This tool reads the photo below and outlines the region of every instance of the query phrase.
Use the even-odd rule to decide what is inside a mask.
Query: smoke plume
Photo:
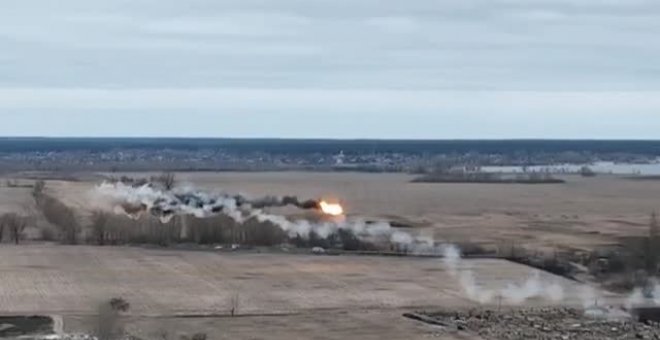
[[[190,189],[160,190],[149,184],[137,187],[126,185],[122,183],[103,183],[96,188],[97,193],[114,204],[115,210],[136,218],[145,213],[149,213],[164,220],[168,220],[172,217],[178,215],[192,215],[199,218],[203,218],[225,213],[240,222],[242,218],[238,210],[251,211],[272,207],[294,206],[303,209],[319,209],[319,202],[315,200],[300,200],[294,196],[286,196],[282,197],[270,196],[252,199],[242,195],[233,195],[222,193],[209,193]]]
[[[228,216],[241,225],[249,219],[256,219],[260,222],[268,222],[274,224],[292,238],[299,237],[307,240],[312,233],[324,239],[341,231],[349,232],[360,240],[374,244],[385,243],[394,245],[403,250],[420,254],[437,253],[433,238],[415,236],[395,229],[388,222],[371,222],[360,219],[338,219],[316,222],[302,219],[292,220],[284,216],[270,213],[264,210],[273,207],[293,206],[303,209],[320,209],[320,203],[316,200],[301,200],[294,196],[250,198],[243,195],[222,193],[209,193],[189,188],[179,188],[172,190],[162,190],[148,184],[138,187],[129,186],[122,183],[104,183],[96,187],[95,196],[113,211],[124,214],[136,219],[148,213],[160,218],[164,224],[175,216],[190,215],[200,218],[222,215]]]
[[[282,230],[291,238],[300,237],[307,240],[313,234],[324,239],[343,231],[349,232],[361,241],[373,244],[387,244],[395,246],[402,251],[415,254],[435,254],[442,255],[444,264],[450,275],[459,285],[467,298],[482,304],[501,302],[518,306],[531,299],[542,299],[556,302],[564,299],[564,290],[560,284],[542,281],[539,271],[533,271],[526,280],[519,282],[512,282],[501,288],[494,289],[482,286],[468,264],[463,262],[460,249],[453,245],[437,245],[432,237],[415,235],[395,228],[386,222],[371,222],[359,219],[334,219],[316,222],[303,219],[295,220],[265,211],[270,207],[294,206],[303,209],[319,209],[319,200],[301,200],[294,196],[251,198],[241,195],[222,193],[208,193],[188,188],[165,191],[146,185],[139,187],[133,187],[119,183],[114,184],[104,183],[96,188],[95,194],[112,207],[115,211],[137,218],[146,213],[159,217],[164,223],[176,215],[192,215],[202,218],[218,215],[227,215],[239,224],[251,219],[273,224]],[[586,304],[598,299],[587,292],[584,296]]]
[[[471,300],[483,304],[488,304],[497,301],[503,301],[509,304],[519,305],[530,299],[539,298],[555,302],[563,300],[564,296],[564,292],[562,286],[556,283],[547,284],[542,281],[538,271],[534,271],[527,280],[522,283],[509,283],[505,288],[499,289],[490,289],[483,287],[477,282],[475,274],[467,265],[463,264],[460,249],[453,245],[445,245],[443,248],[443,261],[450,275],[457,281],[466,297]]]
[[[660,284],[657,278],[651,277],[646,280],[646,284],[642,287],[636,287],[631,293],[628,297],[625,302],[625,306],[628,310],[638,306],[656,306],[660,305]]]

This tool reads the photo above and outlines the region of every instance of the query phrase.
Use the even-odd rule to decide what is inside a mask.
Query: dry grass
[[[0,246],[2,278],[0,282],[0,299],[3,313],[90,314],[99,303],[113,297],[120,297],[131,303],[130,313],[136,315],[213,314],[229,315],[233,306],[240,315],[302,312],[323,309],[367,309],[433,306],[463,306],[472,304],[461,296],[461,288],[449,275],[441,260],[433,259],[347,256],[329,256],[266,254],[235,254],[192,251],[150,250],[138,248],[48,245]],[[470,260],[463,264],[474,269],[480,282],[489,287],[503,287],[514,280],[522,282],[528,278],[531,270],[524,266],[498,260]],[[567,301],[575,301],[580,292],[573,282],[548,274],[542,274],[545,281],[555,281],[567,287]]]
[[[522,243],[535,249],[570,248],[589,251],[595,247],[617,243],[620,236],[638,236],[646,234],[649,212],[660,209],[657,193],[660,189],[660,182],[639,182],[608,176],[585,178],[577,176],[565,177],[565,184],[535,186],[492,184],[409,183],[413,176],[397,174],[323,173],[286,173],[179,173],[176,177],[180,185],[191,185],[209,190],[223,190],[257,196],[270,194],[283,195],[289,194],[312,198],[324,197],[341,199],[351,215],[386,219],[415,227],[424,228],[423,232],[437,238],[459,243],[481,243],[493,246],[509,242]],[[89,206],[92,182],[49,182],[49,186],[65,203],[75,206]],[[290,208],[277,211],[286,214],[299,214],[298,210]],[[145,177],[151,174],[127,174]]]
[[[165,323],[188,334],[207,330],[211,339],[258,337],[268,334],[283,339],[307,337],[311,334],[323,334],[327,339],[358,338],[429,338],[433,332],[409,321],[401,321],[401,310],[429,306],[471,306],[439,260],[429,259],[258,254],[224,254],[115,247],[25,245],[19,246],[3,245],[0,249],[2,278],[0,282],[0,304],[4,313],[49,313],[79,316],[81,329],[100,302],[117,295],[130,301],[132,317],[127,327],[148,339],[147,330],[157,330]],[[456,243],[524,246],[535,250],[556,247],[586,249],[617,242],[620,236],[643,236],[648,230],[648,213],[660,209],[660,182],[632,181],[605,176],[593,178],[568,177],[565,184],[545,186],[470,184],[432,184],[410,183],[411,176],[397,174],[303,173],[177,173],[179,184],[189,183],[208,190],[221,189],[253,195],[290,194],[313,198],[324,197],[341,199],[352,215],[393,220],[420,230],[422,234],[435,235],[437,239]],[[92,225],[93,200],[89,196],[95,182],[48,181],[48,193],[75,209],[82,225]],[[525,266],[494,260],[477,260],[464,263],[475,269],[478,281],[494,287],[526,279],[531,271]],[[0,211],[10,211],[25,199],[31,199],[29,189],[0,187]],[[557,280],[567,288],[566,301],[580,304],[575,283],[543,273],[543,281]],[[179,314],[231,314],[232,309],[242,317],[234,318],[176,319],[168,316]],[[281,209],[282,214],[300,214],[296,209]],[[280,317],[263,316],[270,313],[288,314]],[[199,233],[212,232],[200,227]]]

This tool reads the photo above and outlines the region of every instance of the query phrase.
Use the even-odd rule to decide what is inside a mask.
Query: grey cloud
[[[438,138],[469,126],[468,122],[476,116],[491,120],[494,130],[502,120],[531,121],[526,114],[567,116],[582,114],[583,128],[598,112],[632,131],[644,131],[660,106],[652,97],[660,88],[660,2],[656,0],[419,0],[410,1],[390,0],[97,0],[3,0],[0,21],[0,115],[38,117],[49,102],[53,113],[76,112],[78,119],[96,127],[93,118],[83,118],[83,112],[99,117],[114,107],[118,113],[148,120],[153,111],[177,113],[193,111],[202,116],[255,112],[263,117],[319,112],[352,115],[362,112],[370,118],[379,112],[392,121],[390,127],[409,126],[408,135],[416,131],[406,119],[412,115],[450,119],[457,128],[438,133]],[[573,133],[573,127],[564,127],[559,119],[545,118],[549,126],[545,133]],[[621,122],[627,114],[646,120],[640,127]],[[332,125],[336,134],[356,135],[340,123]],[[498,134],[483,127],[474,131],[491,137]],[[249,123],[245,123],[242,131],[258,131]],[[583,99],[570,100],[571,93]],[[623,101],[615,93],[625,93]],[[208,99],[218,95],[223,101]],[[241,96],[226,95],[243,91]]]
[[[8,0],[0,15],[0,49],[8,52],[0,86],[70,86],[97,87],[212,86],[362,88],[541,90],[630,90],[659,88],[660,48],[655,42],[660,31],[660,2],[640,0],[618,1],[467,0],[457,1],[418,0],[409,2],[364,0],[275,1],[197,0],[182,2],[168,0],[102,1],[65,0],[58,3],[29,0]]]

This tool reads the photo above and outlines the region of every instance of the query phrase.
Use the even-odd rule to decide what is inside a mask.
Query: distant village
[[[595,154],[586,152],[536,153],[531,156],[524,153],[498,154],[483,154],[477,153],[425,154],[396,152],[350,153],[339,150],[335,153],[298,152],[280,153],[253,151],[243,152],[219,148],[206,148],[197,150],[140,148],[119,148],[108,150],[17,151],[0,152],[0,168],[6,171],[146,171],[154,170],[187,171],[271,171],[294,170],[321,171],[401,172],[422,173],[458,168],[476,172],[482,166],[514,165],[521,166],[551,164],[583,164],[603,160],[617,162],[640,163],[654,161],[655,157],[625,153],[619,154]]]

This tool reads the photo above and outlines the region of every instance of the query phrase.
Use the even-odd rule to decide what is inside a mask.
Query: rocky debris
[[[466,332],[478,335],[483,339],[494,340],[516,340],[521,339],[553,340],[557,339],[564,340],[578,339],[583,340],[632,339],[660,339],[660,324],[651,322],[645,323],[639,322],[630,318],[622,318],[620,313],[604,314],[600,317],[587,316],[584,310],[571,308],[541,308],[537,309],[527,309],[495,311],[483,309],[464,311],[447,311],[419,313],[426,318],[432,318],[436,324],[445,325],[444,329],[448,332]]]

